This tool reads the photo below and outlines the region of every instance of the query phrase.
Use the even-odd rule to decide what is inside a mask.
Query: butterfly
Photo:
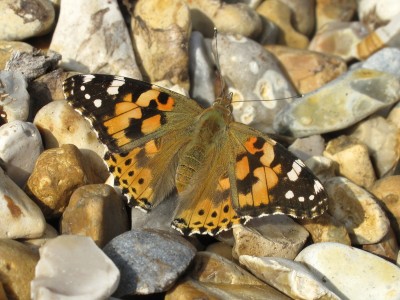
[[[223,90],[211,107],[204,109],[196,101],[167,89],[138,80],[118,76],[92,74],[72,76],[66,79],[63,85],[66,100],[90,122],[99,139],[107,148],[104,159],[114,179],[114,185],[120,188],[129,205],[148,211],[155,207],[175,189],[180,197],[171,226],[184,235],[201,234],[215,235],[240,223],[245,223],[251,218],[274,214],[285,214],[300,218],[313,218],[327,211],[327,196],[321,183],[303,163],[285,148],[267,135],[234,120],[232,114],[232,95]]]

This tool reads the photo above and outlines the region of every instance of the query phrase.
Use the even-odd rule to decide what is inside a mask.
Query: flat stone
[[[400,98],[400,82],[392,75],[372,70],[360,69],[350,71],[329,83],[322,88],[314,92],[308,94],[300,100],[293,102],[283,110],[279,112],[274,121],[274,129],[281,134],[290,134],[296,137],[300,137],[336,131],[350,126],[379,110],[392,105]]]
[[[245,255],[239,256],[239,261],[257,277],[290,297],[294,299],[334,299],[339,300],[340,298],[327,288],[322,280],[321,280],[302,264],[283,258],[257,257]]]
[[[195,248],[187,241],[183,237],[163,231],[157,230],[131,230],[120,235],[109,242],[103,249],[105,253],[109,256],[121,272],[121,278],[119,287],[114,295],[117,297],[121,297],[125,295],[158,293],[169,289],[177,279],[186,269],[193,258],[196,252]]]
[[[182,0],[170,0],[167,5],[164,0],[149,0],[138,2],[135,6],[134,13],[131,23],[132,33],[139,65],[150,82],[158,81],[167,79],[176,84],[180,85],[188,90],[189,86],[188,61],[188,43],[191,29],[190,14],[189,9]]]
[[[77,147],[66,143],[59,148],[45,150],[39,157],[32,173],[28,180],[25,190],[39,206],[47,218],[59,217],[63,212],[68,204],[70,197],[74,191],[80,186],[87,184],[87,177],[84,169],[82,156]]]
[[[56,148],[64,144],[73,144],[77,146],[84,157],[83,161],[86,167],[88,177],[91,183],[103,183],[109,175],[106,165],[104,164],[103,157],[105,152],[105,148],[103,144],[99,142],[89,123],[65,101],[55,101],[46,105],[38,111],[33,122],[40,131],[43,141],[45,149]]]
[[[50,49],[59,53],[63,56],[61,66],[67,69],[78,71],[84,73],[102,73],[120,75],[138,79],[142,79],[136,63],[130,36],[122,15],[116,1],[98,0],[88,0],[75,2],[62,1],[57,26],[52,37]]]
[[[396,234],[397,240],[400,241],[400,175],[396,175],[394,176],[389,176],[381,179],[375,182],[374,186],[370,189],[371,193],[375,195],[380,201],[380,203],[385,210],[390,221],[391,226]]]
[[[324,152],[324,155],[338,164],[338,174],[347,178],[361,187],[368,188],[372,186],[376,179],[374,168],[369,155],[369,150],[367,146],[358,139],[343,135],[329,141]]]
[[[400,131],[395,125],[380,116],[374,116],[357,124],[351,131],[350,136],[355,138],[367,145],[370,154],[373,160],[376,171],[379,178],[392,173],[400,159],[399,147]]]
[[[69,201],[68,205],[63,213],[60,226],[62,234],[81,235],[91,237],[98,246],[102,247],[107,244],[110,240],[122,233],[129,230],[128,217],[122,197],[109,185],[101,184],[93,184],[80,187],[74,191]]]
[[[256,11],[244,3],[229,3],[219,0],[184,0],[191,10],[191,17],[193,29],[201,32],[205,37],[213,37],[214,28],[218,29],[219,33],[224,33],[235,34],[247,37],[257,37],[262,29],[262,22],[260,17],[256,12]]]
[[[286,72],[298,91],[303,94],[311,92],[323,86],[345,72],[346,72],[347,68],[346,62],[339,57],[302,49],[298,49],[276,45],[268,45],[264,47],[276,56],[279,61],[284,67]]]
[[[235,259],[243,255],[280,257],[291,259],[293,259],[303,247],[309,235],[307,231],[300,225],[293,221],[290,217],[283,215],[273,215],[262,218],[250,220],[245,226],[238,226],[233,228],[233,232],[235,240],[235,244],[233,250],[233,255]]]
[[[280,34],[278,38],[278,44],[282,44],[290,47],[303,49],[307,47],[309,42],[306,36],[298,32],[293,28],[291,20],[292,15],[289,7],[284,3],[280,1],[276,0],[268,0],[270,1],[265,1],[257,8],[257,12],[262,16],[276,24],[280,30]]]
[[[264,132],[272,132],[271,125],[277,113],[284,107],[288,105],[289,100],[284,101],[275,101],[276,99],[287,98],[296,95],[296,91],[275,57],[256,42],[246,38],[236,36],[219,34],[217,43],[219,48],[225,50],[219,52],[219,61],[222,73],[229,84],[228,91],[233,93],[233,114],[236,121],[252,126]],[[272,101],[245,101],[248,100],[260,100],[263,99]]]
[[[400,279],[400,268],[397,266],[377,256],[356,248],[336,243],[318,243],[307,247],[301,251],[294,261],[303,263],[310,269],[314,270],[319,279],[324,281],[327,287],[342,299],[367,300],[385,299],[386,300],[400,298],[400,286],[398,283]]]
[[[34,238],[42,236],[46,223],[43,214],[39,208],[0,168],[0,238]]]
[[[383,72],[389,73],[395,76],[400,80],[400,49],[395,47],[386,47],[376,52],[371,55],[364,61],[356,66],[367,69],[371,69]]]
[[[354,244],[371,244],[379,242],[387,233],[389,229],[389,220],[374,196],[362,188],[356,185],[344,177],[335,177],[326,181],[324,186],[328,194],[329,203],[328,204],[328,212],[337,220],[346,227]]]
[[[0,273],[2,285],[7,296],[0,299],[30,299],[30,284],[35,274],[35,267],[39,259],[39,255],[28,247],[19,242],[9,239],[0,239]]]
[[[0,71],[0,125],[9,122],[16,120],[26,121],[28,117],[29,113],[29,95],[27,91],[27,83],[24,77],[20,72],[6,71]]]
[[[0,127],[0,157],[7,174],[15,183],[21,187],[24,186],[29,176],[32,172],[37,158],[43,150],[42,140],[38,129],[31,123],[15,120]]]
[[[45,34],[51,30],[53,26],[55,18],[55,12],[53,6],[49,0],[33,0],[23,1],[5,0],[0,2],[0,40],[22,40],[28,38]]]
[[[40,248],[40,259],[36,266],[35,277],[31,283],[31,299],[49,300],[54,299],[107,299],[116,289],[118,285],[120,276],[119,270],[113,263],[95,244],[92,239],[88,237],[69,235],[62,235],[47,242],[44,246]]]

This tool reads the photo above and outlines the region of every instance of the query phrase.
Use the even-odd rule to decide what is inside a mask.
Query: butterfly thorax
[[[179,158],[179,161],[176,173],[176,186],[179,192],[185,190],[192,181],[194,175],[199,173],[200,168],[211,165],[209,164],[213,159],[214,154],[222,149],[227,139],[227,132],[229,124],[232,120],[231,111],[227,107],[215,102],[213,106],[203,111],[195,122],[193,127],[192,138],[184,148]]]

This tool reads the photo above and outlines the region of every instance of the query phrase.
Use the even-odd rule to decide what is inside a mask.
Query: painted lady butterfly
[[[186,235],[197,233],[214,235],[239,223],[246,223],[250,218],[273,214],[286,214],[301,218],[313,218],[323,213],[327,208],[327,197],[321,183],[303,163],[282,146],[264,134],[248,126],[234,121],[232,115],[231,96],[225,92],[214,103],[212,107],[203,109],[193,100],[171,91],[145,82],[117,76],[103,75],[75,75],[64,81],[64,90],[67,101],[79,112],[90,121],[100,140],[108,148],[104,158],[115,179],[115,185],[121,188],[130,205],[148,211],[158,204],[176,187],[180,200],[171,226]]]

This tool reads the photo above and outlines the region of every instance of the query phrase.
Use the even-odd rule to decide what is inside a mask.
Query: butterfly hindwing
[[[320,182],[305,165],[302,161],[293,155],[284,147],[267,136],[245,125],[235,122],[230,125],[230,134],[236,162],[230,164],[230,176],[232,184],[232,198],[233,206],[240,216],[250,218],[273,214],[287,214],[299,218],[313,218],[323,213],[327,208],[327,196]]]

